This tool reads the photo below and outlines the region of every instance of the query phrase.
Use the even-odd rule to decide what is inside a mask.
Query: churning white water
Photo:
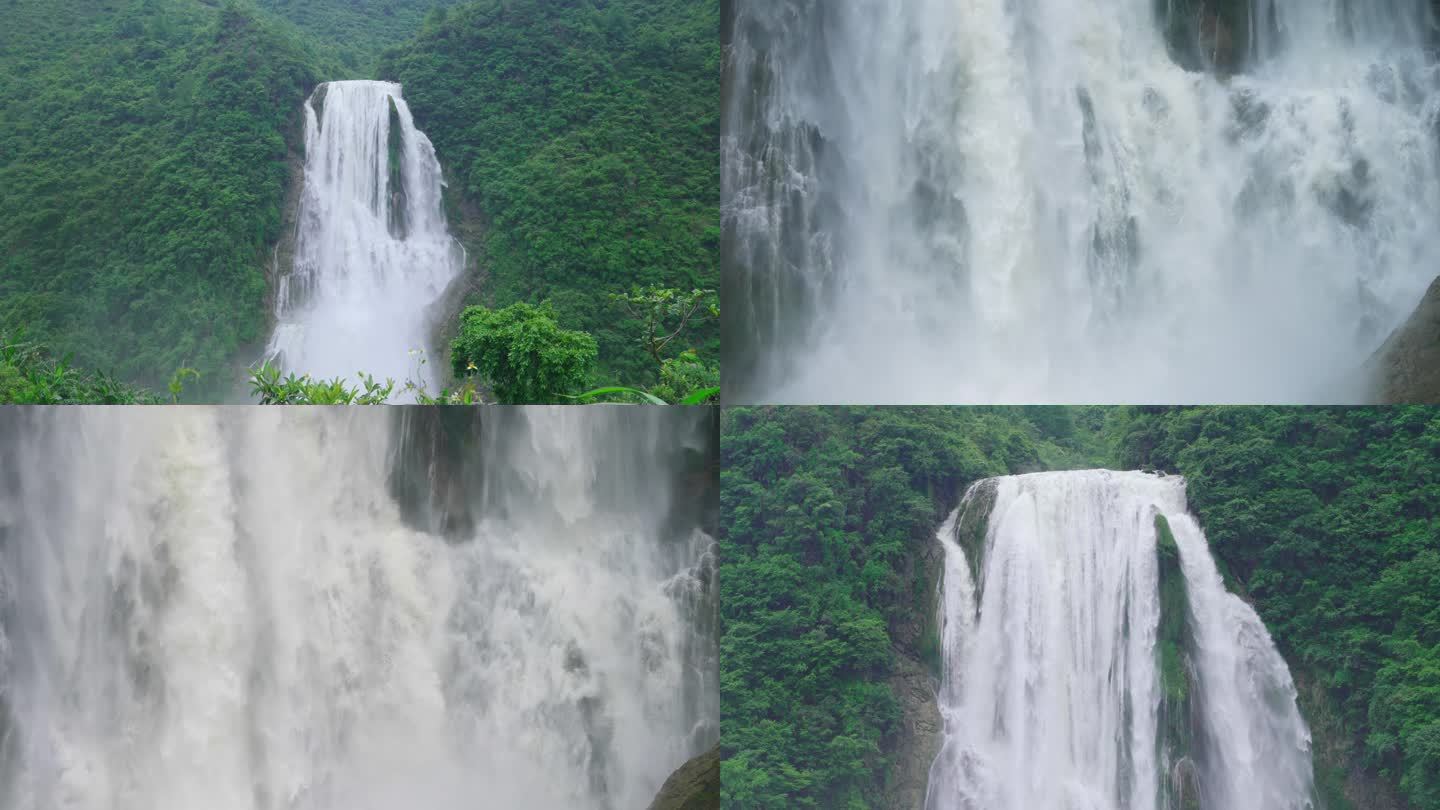
[[[1175,807],[1175,785],[1191,773],[1203,810],[1304,810],[1313,806],[1309,732],[1296,707],[1296,692],[1287,668],[1254,610],[1225,589],[1199,528],[1186,511],[1183,479],[1136,473],[1087,471],[1013,476],[982,482],[971,489],[958,512],[989,507],[981,560],[970,560],[957,538],[955,514],[939,532],[946,556],[943,607],[944,672],[939,701],[945,724],[943,748],[932,766],[926,810],[1164,810]],[[1162,688],[1157,637],[1161,614],[1155,514],[1168,519],[1178,547],[1190,627],[1183,658],[1192,681],[1191,740],[1167,740],[1161,726]]]
[[[322,84],[306,103],[306,163],[292,268],[282,268],[275,302],[277,325],[267,351],[287,371],[322,378],[344,377],[353,381],[359,371],[399,382],[412,380],[434,391],[434,360],[421,365],[422,356],[433,355],[431,332],[440,314],[434,311],[448,285],[458,277],[464,266],[464,249],[448,232],[441,202],[442,172],[429,139],[417,129],[398,84],[375,81],[345,81]]]
[[[1434,33],[1429,0],[1236,0],[1250,12],[1247,28],[1232,30],[1202,4],[1180,0],[737,0],[729,53],[723,144],[727,388],[737,401],[869,402],[1362,401],[1369,395],[1361,365],[1413,308],[1436,273],[1440,243],[1440,77],[1426,50]],[[1191,25],[1192,65],[1171,50],[1162,28]]]
[[[646,807],[670,771],[718,737],[712,539],[700,530],[690,467],[707,452],[708,428],[687,415],[644,410],[525,409],[472,415],[345,409],[102,408],[6,414],[0,426],[0,804],[4,810],[362,810],[510,808],[621,810]]]

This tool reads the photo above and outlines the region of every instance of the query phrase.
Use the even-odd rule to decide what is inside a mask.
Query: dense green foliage
[[[652,385],[659,370],[635,337],[643,333],[640,322],[606,297],[639,286],[712,289],[718,287],[719,197],[719,4],[713,0],[485,0],[433,14],[416,40],[386,56],[381,77],[402,82],[418,123],[434,143],[441,161],[468,203],[479,207],[487,226],[472,248],[487,277],[477,301],[492,306],[550,300],[560,322],[594,335],[599,343],[601,376],[634,385]],[[714,319],[701,324],[688,345],[671,345],[672,355],[691,347],[703,357],[718,357],[718,323]],[[452,223],[467,208],[451,200]]]
[[[460,330],[451,347],[452,368],[457,378],[477,373],[490,387],[500,402],[506,404],[554,403],[585,386],[597,354],[596,340],[587,333],[560,328],[548,302],[537,306],[521,302],[496,311],[479,306],[468,307],[462,315]]]
[[[258,6],[290,21],[318,42],[331,49],[348,71],[345,78],[364,78],[371,75],[371,66],[385,47],[397,44],[411,37],[419,30],[426,15],[433,9],[455,4],[459,0],[253,0]]]
[[[44,348],[32,342],[15,338],[0,332],[0,405],[15,404],[151,404],[161,401],[149,392],[124,383],[106,375],[90,372],[72,367],[67,358],[52,358]]]
[[[875,806],[885,786],[889,749],[900,719],[897,698],[885,681],[896,663],[892,635],[924,614],[930,585],[914,558],[933,537],[937,523],[970,481],[998,474],[1098,465],[1102,454],[1097,431],[1105,412],[1091,409],[797,408],[727,409],[722,429],[721,656],[723,791],[726,808],[861,808]]]
[[[702,358],[695,349],[686,349],[671,357],[667,347],[679,340],[690,337],[687,331],[708,318],[718,320],[720,316],[718,300],[713,290],[694,290],[687,292],[653,285],[643,289],[638,287],[627,293],[610,294],[610,300],[618,305],[641,327],[640,344],[659,370],[659,382],[646,392],[622,387],[605,388],[582,395],[586,401],[600,401],[602,397],[620,397],[619,401],[634,401],[653,404],[700,404],[719,400],[720,371],[716,360]]]
[[[1190,505],[1202,522],[1212,549],[1239,588],[1253,601],[1292,668],[1316,678],[1342,710],[1346,726],[1356,738],[1360,763],[1395,781],[1417,810],[1440,810],[1440,412],[1433,408],[1217,408],[1139,409],[1123,440],[1120,462],[1127,467],[1147,463],[1186,474]]]
[[[712,401],[719,396],[720,374],[718,365],[713,361],[702,361],[694,351],[688,350],[675,357],[666,359],[661,366],[660,381],[651,391],[664,402],[684,402],[694,404],[691,400],[703,392],[707,394],[705,401]]]
[[[241,345],[260,340],[265,324],[265,263],[279,234],[287,174],[287,140],[305,97],[317,80],[315,59],[297,39],[251,10],[231,4],[220,10],[197,0],[76,0],[60,11],[51,0],[6,0],[0,48],[0,212],[0,326],[25,329],[36,338],[74,355],[76,362],[129,380],[158,384],[184,365],[200,370],[199,390],[214,393],[234,385],[226,368]]]

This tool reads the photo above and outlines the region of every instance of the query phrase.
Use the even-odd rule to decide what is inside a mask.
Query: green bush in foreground
[[[509,404],[553,403],[580,389],[588,380],[598,352],[596,340],[587,333],[561,328],[556,322],[553,308],[547,302],[538,306],[520,301],[497,311],[478,306],[468,307],[462,315],[459,335],[452,342],[451,365],[457,378],[478,374],[488,383],[500,401]]]
[[[37,344],[0,333],[0,404],[148,404],[161,402],[159,398],[149,392],[122,382],[109,375],[81,370],[72,366],[67,358],[56,359],[51,357]],[[177,386],[187,375],[178,372],[174,381]]]

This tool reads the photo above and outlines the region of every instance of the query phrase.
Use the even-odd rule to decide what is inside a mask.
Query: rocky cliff
[[[1372,357],[1366,367],[1371,377],[1376,401],[1381,404],[1417,403],[1440,403],[1440,276],[1432,283],[1416,309],[1403,325],[1398,328]]]
[[[895,657],[889,684],[901,707],[901,728],[885,751],[892,760],[882,806],[887,810],[923,810],[931,764],[939,753],[944,729],[936,694],[940,670],[940,603],[945,552],[933,534],[916,541],[906,565],[910,580],[916,584],[917,608],[890,628]],[[982,483],[955,529],[957,537],[973,558],[978,560],[996,488]],[[959,493],[954,498],[933,498],[938,514],[945,514],[957,504]]]

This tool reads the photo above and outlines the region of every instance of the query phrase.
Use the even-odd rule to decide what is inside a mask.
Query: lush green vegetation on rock
[[[386,55],[380,77],[402,82],[418,124],[432,140],[460,199],[450,198],[452,223],[475,207],[485,224],[467,240],[485,279],[469,302],[499,308],[513,303],[550,301],[560,324],[595,335],[599,345],[600,376],[644,387],[656,382],[658,369],[637,338],[643,324],[606,296],[649,284],[685,290],[718,288],[719,198],[719,4],[711,0],[484,0],[431,14],[418,38]],[[686,343],[667,346],[669,357],[694,348],[702,358],[718,357],[718,324],[713,318],[698,325]]]
[[[317,56],[300,40],[250,7],[231,3],[219,9],[198,0],[80,0],[58,4],[49,0],[6,0],[0,48],[0,257],[0,323],[72,355],[76,363],[131,381],[160,385],[180,367],[193,367],[203,375],[195,391],[214,393],[234,386],[228,367],[240,346],[261,340],[266,323],[266,264],[279,232],[287,178],[287,142],[305,96],[318,80]]]
[[[903,648],[933,606],[933,579],[918,560],[934,541],[935,527],[971,481],[992,475],[1099,465],[1102,459],[1101,410],[978,408],[801,408],[727,409],[722,432],[721,606],[722,788],[726,808],[858,808],[881,807],[902,711],[888,680],[901,656],[920,659],[922,650]]]

